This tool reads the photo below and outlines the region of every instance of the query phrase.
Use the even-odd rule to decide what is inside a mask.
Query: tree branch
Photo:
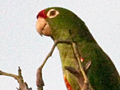
[[[83,76],[83,79],[84,81],[79,80],[83,83],[85,83],[81,86],[79,86],[83,89],[81,90],[89,90],[87,89],[93,90],[91,86],[90,85],[89,81],[83,67],[81,63],[81,62],[78,51],[77,52],[77,47],[75,43],[73,41],[67,40],[63,41],[65,40],[55,40],[54,44],[51,50],[48,54],[44,61],[38,69],[37,72],[37,76],[36,74],[37,77],[36,84],[38,88],[38,90],[43,90],[44,83],[42,77],[42,69],[48,59],[52,54],[57,44],[62,43],[67,44],[71,44],[75,55],[76,55],[77,60],[79,65],[80,71],[78,72],[75,70],[71,67],[65,67],[69,70],[68,71],[72,72],[73,75],[74,73],[75,77],[76,75],[78,79],[78,76],[80,80],[81,78],[80,79],[81,76],[81,75],[79,72],[81,72]],[[86,69],[90,67],[91,63],[90,61],[89,63],[86,68]],[[78,74],[79,75],[80,75],[79,77]]]
[[[12,77],[18,81],[19,85],[19,89],[17,90],[33,90],[30,88],[28,88],[28,86],[26,82],[24,82],[21,71],[20,66],[18,69],[18,75],[13,74],[4,72],[0,70],[0,75],[2,75]]]
[[[39,90],[43,90],[44,82],[42,76],[42,69],[48,59],[52,54],[57,44],[62,43],[72,44],[71,43],[71,41],[67,41],[59,40],[55,40],[54,45],[53,45],[51,50],[50,51],[41,65],[37,70],[36,77],[36,85],[38,89]]]

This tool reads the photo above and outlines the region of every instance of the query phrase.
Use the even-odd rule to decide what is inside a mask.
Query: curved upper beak
[[[51,36],[51,30],[48,23],[47,22],[44,18],[40,17],[39,17],[36,23],[36,28],[37,30],[40,35]]]

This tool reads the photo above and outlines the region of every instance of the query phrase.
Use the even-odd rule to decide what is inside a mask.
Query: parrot
[[[88,28],[85,24],[83,20],[80,18],[74,13],[72,11],[62,7],[49,7],[47,8],[42,10],[38,13],[36,19],[37,17],[36,27],[37,31],[41,36],[43,35],[49,37],[54,41],[57,40],[61,40],[65,41],[68,40],[72,41],[77,45],[77,49],[80,55],[80,61],[83,67],[85,67],[88,62],[91,61],[91,63],[88,70],[86,74],[90,84],[94,90],[120,90],[120,77],[118,72],[114,64],[110,58],[109,57],[98,44],[92,35]],[[69,44],[63,43],[59,43],[57,46],[61,60],[62,69],[63,73],[63,77],[66,85],[67,90],[81,90],[82,85],[81,87],[78,82],[78,81],[75,76],[67,70],[66,70],[65,66],[70,67],[76,70],[76,71],[80,71],[78,65],[75,54],[71,45]],[[81,72],[80,72],[81,76],[80,80],[83,81],[84,79]]]

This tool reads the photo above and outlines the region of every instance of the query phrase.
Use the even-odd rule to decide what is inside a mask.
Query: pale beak
[[[40,17],[39,17],[36,23],[36,28],[37,30],[40,35],[51,36],[52,34],[51,35],[51,30],[49,26],[49,25],[44,18]]]

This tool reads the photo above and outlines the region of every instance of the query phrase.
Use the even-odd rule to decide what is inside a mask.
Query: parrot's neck
[[[93,43],[97,44],[97,43],[91,34],[92,33],[85,33],[79,32],[81,33],[72,34],[66,33],[66,35],[65,35],[62,33],[55,36],[54,37],[52,36],[50,37],[54,40],[53,41],[57,40],[60,41],[58,40],[68,41],[72,41],[76,43],[76,44],[79,43],[79,44],[84,42],[89,43]],[[64,36],[63,37],[63,35],[64,35]]]
[[[64,28],[64,32],[60,32],[63,31],[63,29],[57,30],[58,29],[55,30],[56,32],[53,31],[52,34],[54,34],[50,37],[55,41],[56,40],[65,40],[63,41],[68,40],[78,43],[83,42],[90,43],[88,42],[92,43],[90,42],[95,43],[96,43],[96,42],[92,35],[89,31],[87,27],[85,26],[81,28],[73,29],[72,27],[69,29],[65,29]]]

